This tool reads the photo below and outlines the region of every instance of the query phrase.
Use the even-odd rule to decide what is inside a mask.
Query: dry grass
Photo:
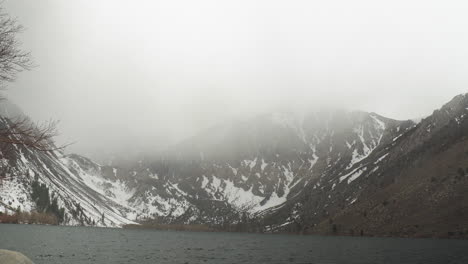
[[[0,217],[0,223],[23,224],[41,224],[56,225],[58,224],[58,220],[56,216],[49,214],[34,212],[29,213],[25,212],[20,212],[22,213],[16,213],[12,215],[5,214],[1,214]]]

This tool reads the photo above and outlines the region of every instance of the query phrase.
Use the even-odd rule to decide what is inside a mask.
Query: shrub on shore
[[[56,225],[58,224],[58,220],[56,216],[52,214],[50,214],[34,212],[28,213],[30,212],[16,212],[18,213],[11,214],[11,215],[3,213],[4,214],[0,214],[0,223],[23,224],[41,224]]]

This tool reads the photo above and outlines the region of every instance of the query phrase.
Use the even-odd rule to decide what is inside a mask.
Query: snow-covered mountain
[[[71,225],[120,226],[124,224],[133,223],[131,212],[127,207],[108,197],[97,192],[88,185],[89,175],[82,172],[81,168],[74,167],[75,162],[71,157],[65,156],[59,152],[41,152],[17,145],[4,145],[2,148],[0,186],[0,208],[1,212],[15,210],[30,212],[37,208],[35,201],[32,197],[34,183],[44,184],[48,190],[48,200],[56,199],[58,206],[64,210],[63,223]],[[7,124],[8,120],[1,118],[0,123],[3,125]]]
[[[462,94],[420,122],[394,120],[372,113],[339,110],[315,112],[300,115],[286,112],[276,112],[241,121],[232,122],[209,129],[168,149],[164,152],[143,158],[134,162],[114,163],[110,166],[100,165],[79,155],[64,155],[60,152],[43,153],[16,146],[2,156],[3,179],[0,188],[1,206],[29,211],[36,208],[35,202],[31,197],[33,181],[47,185],[51,197],[55,197],[65,213],[64,224],[74,224],[116,226],[144,221],[153,221],[159,223],[207,224],[221,227],[249,221],[249,230],[325,233],[332,231],[336,233],[360,232],[366,224],[372,223],[376,226],[372,232],[376,233],[377,226],[383,224],[381,218],[396,212],[370,213],[386,194],[385,202],[404,189],[406,193],[420,185],[402,179],[401,175],[412,175],[410,170],[440,154],[435,146],[451,149],[455,143],[466,138],[468,131],[463,129],[468,119],[468,96]],[[357,220],[349,215],[360,214],[365,206],[366,218]],[[1,124],[6,125],[9,121],[3,117]],[[460,166],[447,162],[451,166]],[[340,219],[340,225],[334,224]]]
[[[5,173],[2,180],[1,191],[2,202],[12,207],[27,211],[34,210],[35,206],[31,196],[32,182],[37,181],[48,186],[51,197],[57,197],[60,206],[65,209],[65,224],[76,224],[116,226],[150,218],[157,218],[165,222],[200,223],[221,224],[227,221],[236,221],[245,213],[254,216],[283,205],[290,198],[298,195],[309,182],[340,161],[345,169],[351,169],[357,163],[372,153],[377,146],[388,138],[387,128],[402,123],[376,115],[360,112],[336,111],[299,116],[291,113],[273,113],[242,122],[236,122],[209,130],[170,149],[157,159],[144,159],[131,166],[118,167],[102,166],[78,155],[64,155],[58,151],[51,153],[40,152],[19,146],[12,146],[3,158]],[[9,121],[2,118],[2,124],[6,125]],[[77,217],[76,210],[81,211]]]
[[[264,225],[275,229],[306,233],[352,235],[407,236],[467,237],[468,201],[468,94],[458,96],[426,118],[417,123],[409,122],[398,122],[386,127],[384,135],[378,146],[364,158],[343,169],[344,165],[334,164],[306,187],[300,196],[291,199],[281,208],[264,217]]]

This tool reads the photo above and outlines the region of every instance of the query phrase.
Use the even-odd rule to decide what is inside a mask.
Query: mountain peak
[[[447,103],[442,106],[439,110],[451,111],[452,112],[457,112],[461,110],[466,110],[468,107],[468,93],[464,93],[466,94],[460,94],[456,96],[451,100]]]

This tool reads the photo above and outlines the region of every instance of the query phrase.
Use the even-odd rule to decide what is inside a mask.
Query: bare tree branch
[[[32,68],[33,64],[30,53],[22,50],[21,47],[21,42],[17,39],[17,35],[23,31],[23,26],[18,23],[17,20],[4,13],[2,8],[0,6],[0,81],[3,85],[6,82],[11,82],[15,80],[18,73]]]
[[[56,147],[52,140],[57,134],[56,128],[58,121],[49,121],[42,124],[35,124],[26,117],[20,117],[15,120],[5,117],[0,117],[3,124],[0,128],[0,143],[6,143],[1,145],[2,151],[8,149],[7,145],[22,145],[29,148],[41,151],[52,151],[62,149],[67,146]],[[23,30],[23,26],[19,24],[16,19],[11,17],[3,11],[0,5],[0,89],[5,88],[5,83],[12,82],[16,79],[17,74],[25,70],[30,70],[33,66],[30,53],[26,52],[21,49],[21,42],[17,39],[17,35]],[[2,99],[0,94],[0,100]]]
[[[32,122],[27,117],[23,117],[16,120],[12,120],[5,118],[0,118],[6,126],[0,128],[0,143],[6,143],[16,145],[20,145],[40,151],[53,151],[62,149],[69,145],[55,146],[53,139],[57,134],[57,121],[49,121],[39,125]]]

